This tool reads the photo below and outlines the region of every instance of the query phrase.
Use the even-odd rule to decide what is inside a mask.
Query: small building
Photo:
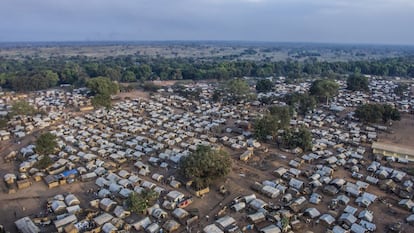
[[[319,217],[319,221],[324,225],[326,226],[330,226],[335,222],[335,218],[332,215],[328,214],[324,214]]]
[[[235,224],[236,222],[237,221],[233,218],[227,215],[227,216],[222,217],[217,220],[216,219],[216,224],[218,225],[220,229],[224,230],[231,225]]]
[[[385,156],[393,156],[391,157],[406,159],[410,161],[414,161],[414,148],[408,147],[402,145],[388,144],[384,143],[374,142],[372,145],[373,153],[376,154],[381,154]]]
[[[176,231],[180,226],[180,224],[174,220],[168,220],[163,224],[162,228],[166,230],[166,232],[170,233],[171,232]]]
[[[25,218],[18,219],[18,220],[14,222],[16,227],[17,228],[19,232],[24,233],[39,233],[40,231],[40,230],[33,222],[29,217],[23,217]]]
[[[214,224],[210,224],[203,228],[203,232],[206,233],[224,233],[224,231],[222,230]]]
[[[280,233],[282,232],[280,228],[277,226],[273,224],[272,224],[270,225],[269,225],[260,229],[260,233]]]

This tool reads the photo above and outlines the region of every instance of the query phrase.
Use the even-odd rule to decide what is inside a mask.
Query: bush
[[[144,190],[139,194],[135,192],[132,192],[126,201],[126,205],[131,212],[134,212],[138,214],[144,213],[147,208],[153,205],[154,205],[155,201],[158,199],[159,195],[158,193],[152,190]]]
[[[34,167],[40,169],[45,169],[50,166],[53,162],[53,161],[48,155],[44,155],[43,157],[34,164]]]

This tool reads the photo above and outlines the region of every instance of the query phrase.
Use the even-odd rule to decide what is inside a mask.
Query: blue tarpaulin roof
[[[73,170],[68,170],[61,173],[61,176],[66,177],[71,176],[69,175],[74,175],[78,174],[78,171],[75,169],[71,169]]]

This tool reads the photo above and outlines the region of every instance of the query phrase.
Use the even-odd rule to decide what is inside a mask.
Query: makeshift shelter
[[[222,230],[214,224],[210,224],[203,228],[203,232],[206,233],[224,233],[224,231]]]
[[[363,233],[367,232],[367,229],[366,229],[362,226],[358,224],[355,223],[351,225],[351,233]]]
[[[66,205],[63,201],[56,200],[52,202],[51,207],[54,213],[61,213],[65,211],[67,206]]]
[[[357,221],[357,218],[353,215],[349,213],[343,213],[339,218],[339,222],[341,222],[347,224],[349,226],[350,226]]]
[[[112,223],[108,222],[106,223],[102,226],[102,231],[105,233],[116,233],[118,230]]]
[[[72,194],[70,194],[65,197],[65,201],[68,206],[79,205],[80,203],[79,199],[74,195]]]
[[[174,220],[167,220],[163,225],[162,227],[169,233],[177,230],[180,226],[180,224]]]
[[[25,218],[18,219],[18,220],[14,222],[16,227],[17,228],[19,232],[24,233],[39,233],[40,231],[40,230],[33,222],[29,217],[23,217]]]
[[[112,210],[116,205],[116,202],[108,198],[104,198],[100,201],[99,206],[102,210],[103,210],[108,212]]]
[[[413,209],[414,206],[414,202],[410,199],[402,199],[398,204],[402,207],[409,210]]]
[[[231,225],[237,222],[236,221],[234,218],[233,218],[227,215],[227,216],[222,217],[215,221],[215,222],[220,228],[220,229],[224,230]]]
[[[57,230],[60,231],[61,231],[61,228],[71,223],[76,223],[78,221],[76,216],[73,214],[71,214],[69,215],[64,218],[59,219],[54,221],[54,224]]]
[[[178,191],[174,190],[170,191],[167,195],[167,198],[173,202],[177,202],[176,203],[182,200],[185,196],[184,194]]]
[[[411,224],[409,225],[414,225],[414,214],[412,214],[406,218],[407,223]]]
[[[131,212],[126,210],[121,206],[117,205],[119,206],[116,206],[113,212],[114,213],[116,217],[120,218],[124,218],[128,217],[131,213]]]
[[[106,223],[112,220],[113,218],[113,216],[107,213],[104,213],[94,218],[93,219],[94,222],[99,226],[101,226]]]
[[[153,223],[151,224],[144,230],[148,233],[154,233],[159,232],[160,228],[160,227],[157,223]]]
[[[373,220],[373,212],[368,210],[364,210],[360,212],[358,216],[359,219],[364,220],[370,222],[374,221]]]
[[[241,211],[242,210],[246,207],[246,203],[244,202],[241,202],[237,203],[231,206],[231,209],[237,212]]]
[[[320,213],[316,208],[312,207],[313,208],[309,208],[304,211],[304,213],[307,217],[308,216],[313,219],[319,217],[320,215]]]
[[[173,216],[178,219],[181,220],[190,215],[189,214],[185,209],[180,208],[176,208],[172,213],[172,217]]]
[[[131,225],[133,226],[135,230],[139,231],[148,227],[152,223],[149,217],[146,217],[137,222]]]
[[[281,233],[281,229],[277,226],[273,224],[272,224],[270,225],[269,225],[265,227],[260,229],[260,233]]]
[[[335,219],[332,215],[328,214],[324,214],[320,216],[319,219],[320,222],[327,226],[331,226],[335,221]]]
[[[333,230],[332,228],[332,233],[349,233],[349,231],[342,228],[342,227],[335,225],[337,226],[334,226]]]
[[[256,212],[256,213],[248,215],[247,218],[250,222],[256,224],[261,222],[265,220],[266,218],[265,214],[262,212]]]

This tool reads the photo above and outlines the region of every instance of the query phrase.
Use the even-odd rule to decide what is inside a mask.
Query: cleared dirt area
[[[390,126],[391,133],[381,133],[379,137],[379,141],[383,142],[403,145],[406,147],[412,147],[413,151],[414,149],[414,115],[410,114],[406,114],[402,115],[401,121],[399,121],[393,122],[391,128]]]
[[[43,181],[33,183],[29,188],[19,190],[14,194],[7,194],[4,182],[1,182],[0,203],[0,224],[4,225],[7,230],[11,232],[18,232],[14,226],[14,220],[27,216],[33,217],[42,216],[47,211],[46,204],[48,199],[53,197],[58,194],[64,194],[71,193],[76,195],[81,201],[81,208],[89,208],[89,201],[94,200],[94,194],[86,191],[96,187],[93,181],[84,183],[78,182],[72,184],[62,185],[58,188],[50,189],[45,185]],[[40,229],[44,232],[51,232],[52,229],[50,225],[48,228]]]
[[[129,92],[122,92],[116,95],[122,100],[128,98],[132,99],[140,97],[141,98],[149,99],[150,95],[148,92],[141,91],[137,90]]]

